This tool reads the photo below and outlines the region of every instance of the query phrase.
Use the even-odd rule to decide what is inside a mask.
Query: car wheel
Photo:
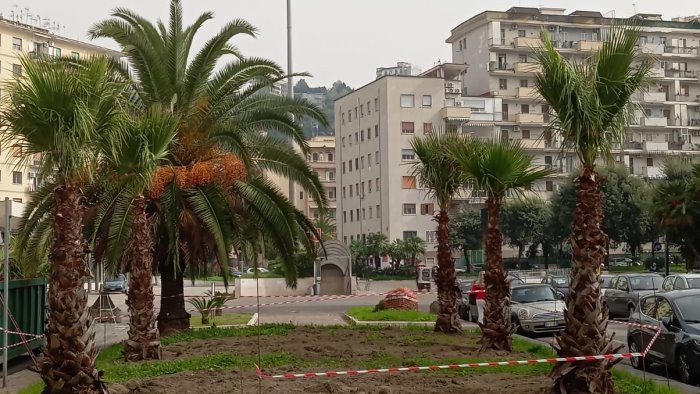
[[[640,370],[646,369],[646,360],[642,357],[631,357],[630,362],[633,368]],[[641,353],[641,350],[640,350],[636,340],[632,338],[629,338],[628,345],[630,353]]]
[[[515,316],[512,316],[511,321],[514,327],[515,327],[516,333],[521,334],[523,333],[523,330],[522,330],[519,318]]]
[[[678,369],[679,379],[682,382],[686,384],[694,384],[695,380],[694,372],[692,371],[689,357],[685,351],[681,349],[678,352],[676,364]]]

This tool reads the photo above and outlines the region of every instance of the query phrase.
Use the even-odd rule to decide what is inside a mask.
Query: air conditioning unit
[[[519,125],[515,125],[513,129],[514,132],[520,132],[521,128]]]
[[[551,32],[555,32],[557,30],[557,26],[551,25],[548,28],[548,30]]]
[[[462,106],[462,102],[460,101],[456,101],[455,105],[458,107],[461,107]]]
[[[515,30],[519,27],[518,26],[517,24],[511,24],[510,30],[511,28],[511,30]]]

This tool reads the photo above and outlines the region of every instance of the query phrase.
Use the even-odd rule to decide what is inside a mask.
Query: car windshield
[[[109,282],[119,282],[124,281],[124,276],[120,274],[120,275],[108,278],[106,281]]]
[[[550,286],[528,286],[526,287],[518,287],[513,289],[512,297],[513,301],[521,303],[537,302],[542,301],[552,301],[557,300],[556,295],[553,290]]]
[[[612,280],[612,277],[602,277],[601,276],[600,281],[601,288],[609,288]]]
[[[569,283],[569,278],[563,277],[556,277],[552,279],[553,282],[556,287],[567,287]]]
[[[687,278],[688,282],[689,288],[693,288],[696,289],[700,288],[700,278]]]
[[[678,309],[683,320],[689,323],[700,323],[700,310],[697,306],[700,302],[700,295],[690,295],[687,296],[676,298],[675,302]]]
[[[660,290],[663,279],[662,277],[650,276],[639,276],[635,277],[631,277],[629,278],[632,290]]]

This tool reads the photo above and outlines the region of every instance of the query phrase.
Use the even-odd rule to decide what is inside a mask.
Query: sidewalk
[[[120,342],[127,338],[128,326],[120,324],[95,324],[96,334],[95,339],[98,350]],[[0,389],[0,393],[17,394],[21,390],[33,383],[40,380],[39,375],[25,368],[18,372],[9,375],[7,379],[7,387],[4,389]]]

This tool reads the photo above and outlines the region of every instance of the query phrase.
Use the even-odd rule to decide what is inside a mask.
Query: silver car
[[[511,315],[512,322],[516,325],[518,332],[531,333],[548,333],[559,332],[565,329],[565,323],[563,315],[565,304],[561,299],[560,294],[549,285],[545,284],[523,284],[512,286],[512,292]]]
[[[674,274],[667,276],[662,284],[662,290],[667,291],[675,290],[694,289],[700,289],[700,274],[695,274],[691,273],[689,274]]]

